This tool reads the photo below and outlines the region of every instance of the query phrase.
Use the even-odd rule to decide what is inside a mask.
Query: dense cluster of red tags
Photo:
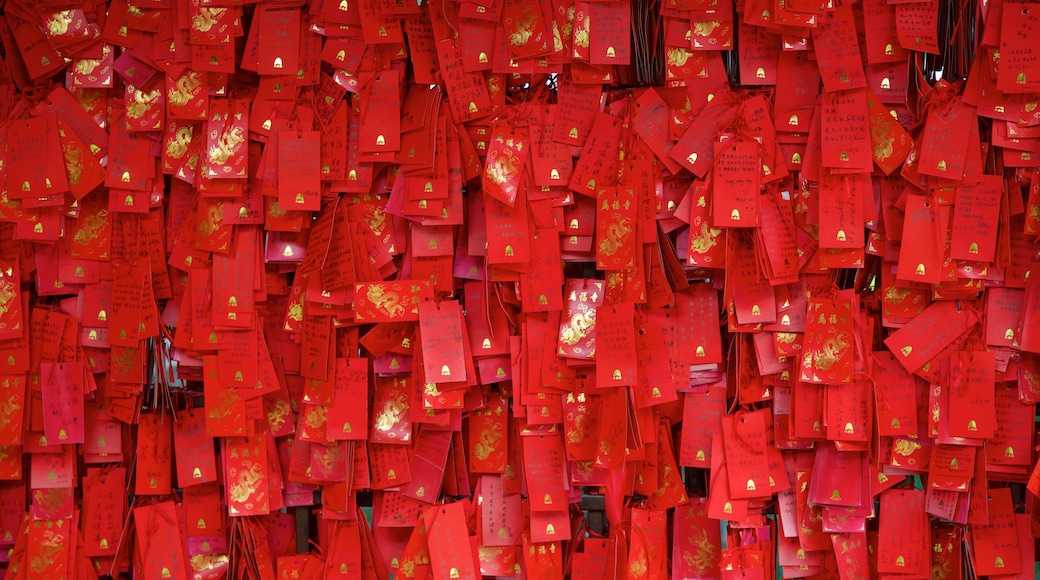
[[[1034,472],[1035,407],[1040,398],[1040,276],[1032,275],[1040,232],[1040,5],[1006,1],[638,0],[267,0],[7,0],[0,18],[0,143],[0,524],[0,553],[9,579],[89,578],[125,570],[146,579],[473,579],[481,577],[655,580],[805,578],[1032,578],[1040,517],[1040,473]],[[607,531],[590,530],[575,503],[601,496]],[[297,554],[297,514],[303,505],[315,516],[309,553]],[[656,75],[657,87],[630,86]]]

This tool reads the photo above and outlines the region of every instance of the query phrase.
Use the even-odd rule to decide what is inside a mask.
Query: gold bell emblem
[[[272,123],[270,119],[266,119],[262,124],[262,128],[267,131],[271,131]]]
[[[897,557],[896,562],[896,566],[901,567],[905,567],[905,558],[901,555]]]
[[[699,358],[705,356],[706,354],[705,350],[703,346],[697,346],[695,350],[695,356]]]
[[[799,124],[799,118],[796,114],[792,114],[789,119],[789,125],[792,126],[798,126]]]
[[[1018,74],[1016,81],[1017,84],[1023,85],[1027,84],[1027,79],[1025,74],[1024,72]]]
[[[845,242],[847,239],[846,234],[844,230],[838,230],[837,234],[836,235],[836,240],[839,242]]]
[[[844,427],[844,433],[847,434],[854,434],[854,427],[852,423],[848,422]]]
[[[380,134],[376,138],[375,144],[378,146],[385,146],[385,140],[384,136]]]
[[[442,365],[441,371],[441,375],[444,376],[450,376],[451,374],[450,368],[446,365]]]
[[[161,575],[162,579],[171,578],[171,572],[168,567],[164,567],[161,571]]]
[[[740,221],[741,217],[738,209],[734,208],[731,212],[731,213],[730,217],[731,221]]]
[[[482,350],[487,350],[491,348],[492,346],[491,342],[489,338],[485,338],[482,342],[482,347],[481,345]]]
[[[200,479],[202,478],[202,474],[200,468],[196,467],[193,470],[193,479]]]
[[[543,500],[543,504],[546,505],[552,505],[553,503],[551,495],[547,492],[544,496]]]
[[[922,262],[917,265],[915,272],[917,276],[924,276],[925,274],[925,267]]]
[[[695,457],[696,461],[701,462],[705,462],[706,460],[706,456],[704,451],[702,450],[698,450]]]
[[[975,432],[978,430],[976,421],[974,420],[969,420],[967,427],[967,430],[971,432]]]
[[[944,173],[947,169],[947,165],[945,161],[946,160],[939,160],[937,163],[936,169],[940,171],[944,171]]]
[[[550,173],[550,179],[555,180],[559,180],[560,178],[560,174],[558,170],[554,168],[553,168]]]
[[[280,57],[276,57],[273,63],[273,68],[278,69],[284,68],[283,67],[283,62],[281,58]]]
[[[486,53],[482,51],[482,52],[479,53],[478,58],[478,63],[483,64],[489,63],[488,62],[488,57]]]
[[[761,315],[761,311],[760,306],[756,304],[752,306],[751,313],[754,316],[759,316]]]
[[[1014,458],[1015,454],[1013,447],[1009,446],[1005,449],[1005,453],[1004,453],[1006,458]]]
[[[505,248],[504,252],[505,256],[510,257],[514,256],[514,251],[512,246],[508,244]]]
[[[460,576],[458,568],[454,567],[452,567],[449,572],[449,578],[452,579],[456,579],[460,578]]]
[[[128,183],[131,181],[131,177],[129,172],[128,171],[124,171],[121,177],[121,182],[124,183]]]
[[[755,482],[751,479],[747,480],[746,489],[748,491],[756,491],[756,486]]]
[[[99,548],[105,550],[109,549],[109,544],[107,540],[108,539],[102,538],[99,543]]]
[[[891,87],[889,78],[885,77],[886,78],[883,78],[880,84],[880,88],[884,90],[890,89]]]
[[[432,182],[428,181],[424,186],[424,192],[427,193],[432,193],[433,189]]]
[[[29,182],[28,181],[24,181],[21,187],[21,190],[23,193],[32,191],[31,190],[31,186]]]
[[[471,101],[468,106],[468,112],[471,114],[477,113],[479,111],[478,107],[475,102]]]
[[[554,525],[550,523],[551,524],[547,524],[546,529],[546,535],[555,535],[555,530]]]
[[[620,370],[615,368],[612,374],[612,379],[615,381],[619,381],[623,379],[622,374]]]
[[[764,79],[766,78],[766,74],[763,67],[759,67],[756,72],[756,78],[759,79]]]
[[[897,428],[901,427],[901,424],[898,418],[893,418],[890,424],[892,428]]]
[[[336,59],[340,61],[344,61],[345,59],[345,50],[339,50],[336,56]]]
[[[572,127],[569,131],[568,136],[571,139],[578,139],[579,135],[578,133],[578,129],[576,127]]]

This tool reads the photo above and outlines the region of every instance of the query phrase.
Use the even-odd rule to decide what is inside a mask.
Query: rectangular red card
[[[954,259],[982,262],[992,262],[996,254],[998,221],[1004,185],[1003,177],[994,175],[984,175],[982,183],[977,186],[957,187],[951,234],[950,257]]]
[[[462,580],[478,580],[479,577],[470,544],[463,501],[449,504],[433,506],[424,510],[424,520],[428,529],[429,553],[429,565],[435,578],[455,578]]]
[[[321,202],[320,165],[320,139],[318,131],[296,131],[289,129],[278,132],[278,202],[280,207],[286,210],[298,210],[315,211],[320,209]]]
[[[729,495],[734,498],[745,499],[762,497],[769,494],[769,482],[768,461],[765,453],[767,436],[764,411],[724,416],[722,423],[725,451],[725,460],[728,470]]]
[[[976,459],[976,451],[974,447],[958,445],[937,444],[933,448],[929,466],[928,488],[946,491],[967,492],[969,482],[974,472]]]
[[[530,149],[527,131],[516,127],[512,123],[500,122],[493,125],[483,176],[483,191],[492,197],[511,207],[515,204]]]
[[[989,443],[991,451],[987,454],[989,463],[993,465],[1016,466],[1030,466],[1029,454],[1030,436],[1031,430],[1025,427],[1029,424],[1032,405],[1019,401],[1018,390],[1014,383],[1001,383],[996,386],[995,406],[996,410],[996,428],[994,436]]]
[[[994,386],[995,360],[993,351],[972,351],[952,353],[949,377],[950,409],[949,420],[950,434],[956,437],[981,438],[988,439],[994,435],[996,427],[996,416],[994,396]]]
[[[872,169],[872,158],[866,89],[825,93],[821,113],[821,139],[823,167],[833,169],[842,173],[869,173]]]
[[[617,183],[618,170],[620,163],[618,152],[622,136],[622,121],[606,113],[597,113],[588,137],[582,150],[583,154],[577,161],[569,186],[572,190],[587,196],[596,196],[596,189]]]
[[[332,440],[362,440],[367,438],[368,412],[368,359],[351,358],[347,359],[336,359],[336,364],[333,403],[328,409],[327,422],[327,436]]]
[[[930,564],[928,527],[929,521],[924,509],[925,492],[921,490],[894,489],[885,492],[881,497],[879,540],[877,552],[877,570],[882,573],[926,575]]]
[[[226,499],[229,516],[265,515],[269,512],[268,467],[267,446],[264,436],[250,436],[248,437],[229,437],[224,439],[223,453],[224,457],[224,474],[226,485]]]
[[[568,279],[564,288],[565,302],[565,313],[561,320],[557,344],[558,348],[557,353],[559,357],[577,359],[593,359],[595,350],[595,313],[597,308],[603,305],[605,285],[603,281],[590,279]]]
[[[392,282],[368,282],[355,284],[355,320],[359,322],[383,322],[418,321],[418,305],[423,302],[432,300],[434,295],[429,280],[399,280]]]
[[[598,387],[632,386],[636,384],[639,362],[636,355],[634,320],[634,306],[630,304],[617,304],[598,307],[595,312],[596,320],[596,383]]]
[[[531,511],[565,511],[567,502],[564,486],[564,446],[558,435],[544,433],[521,438],[528,495],[531,499]]]
[[[465,381],[473,378],[467,376],[467,366],[463,343],[465,336],[461,306],[457,301],[443,301],[441,302],[423,302],[418,305],[419,323],[425,378],[425,382],[438,384]]]
[[[27,552],[28,568],[34,574],[39,574],[47,577],[64,578],[68,571],[69,551],[76,548],[70,538],[75,534],[74,524],[70,521],[61,519],[55,520],[36,520],[29,523],[27,532],[28,542]]]
[[[830,92],[864,88],[866,84],[855,26],[855,17],[851,6],[841,6],[828,13],[819,27],[812,29],[813,43],[825,91]]]
[[[558,91],[558,103],[556,107],[556,120],[553,126],[552,139],[559,143],[574,146],[580,146],[584,144],[600,109],[602,93],[601,87],[594,85],[587,85],[577,84],[561,79]]]
[[[178,412],[174,426],[174,448],[176,457],[177,477],[178,487],[183,488],[213,482],[217,480],[217,470],[213,446],[213,438],[207,434],[205,422],[206,414],[204,410],[194,408]]]
[[[375,392],[373,406],[371,441],[378,443],[386,443],[402,445],[410,444],[412,427],[409,413],[411,385],[409,383],[410,379],[400,378],[381,377],[377,376],[375,383]]]
[[[217,375],[217,356],[204,356],[203,361],[203,384],[206,401],[206,433],[211,436],[226,437],[251,433],[253,429],[253,423],[246,420],[246,403],[234,386],[222,384]]]
[[[589,39],[590,62],[594,65],[626,65],[630,63],[631,57],[631,11],[621,5],[607,4],[590,4],[590,15],[591,27]]]
[[[997,488],[989,490],[988,504],[989,522],[985,525],[972,525],[971,533],[975,570],[979,575],[996,575],[1017,574],[1022,572],[1019,549],[1017,526],[1010,488]]]
[[[941,301],[935,303],[901,329],[889,336],[884,343],[908,372],[914,373],[935,357],[948,345],[978,322],[978,316],[974,310],[963,306],[954,301]]]
[[[714,149],[715,162],[712,183],[713,193],[712,204],[713,224],[717,227],[754,227],[758,225],[758,214],[761,168],[760,145],[754,141],[730,141],[715,144]]]
[[[760,275],[754,247],[753,233],[748,228],[732,229],[727,236],[727,255],[728,275],[726,280],[727,288],[727,297],[732,301],[735,320],[730,320],[731,324],[750,325],[776,322],[776,293],[769,281]]]
[[[123,528],[123,519],[127,508],[124,487],[126,472],[125,468],[120,467],[111,470],[100,468],[89,469],[83,481],[84,492],[82,518],[84,526],[83,533],[83,549],[86,554],[93,557],[106,556],[114,556],[118,547],[119,538]]]
[[[632,187],[602,187],[597,190],[596,236],[595,240],[597,268],[601,270],[625,270],[635,268],[635,254],[638,248],[636,195]]]
[[[204,176],[209,179],[241,179],[247,177],[247,161],[248,103],[243,100],[213,99],[210,105],[210,116],[206,124],[207,130],[207,140],[205,146],[205,155],[201,157],[205,168]]]
[[[171,415],[163,415],[159,413],[141,414],[138,427],[136,475],[136,495],[168,495],[172,487],[171,477],[172,473],[173,445],[172,429],[173,419]]]
[[[851,301],[838,296],[830,297],[823,296],[818,298],[814,297],[809,303],[805,342],[800,375],[801,380],[815,383],[830,384],[848,384],[852,382],[853,364],[855,343],[854,326],[854,315]]]
[[[26,384],[25,377],[21,375],[9,375],[0,377],[0,401],[4,401],[4,405],[7,411],[0,416],[0,446],[21,445],[25,416],[26,418]]]
[[[167,576],[172,578],[188,576],[182,537],[176,507],[172,500],[133,508],[133,512],[138,546],[152,546],[142,564],[142,574],[152,577],[160,578]]]
[[[902,435],[914,435],[918,434],[917,423],[917,412],[915,379],[899,363],[892,352],[878,351],[873,353],[872,377],[874,382],[879,433],[883,436]]]
[[[899,168],[910,153],[913,146],[913,141],[910,135],[890,113],[890,109],[886,106],[868,88],[866,92],[867,102],[867,119],[869,123],[872,158],[874,162],[886,175],[890,175]],[[883,77],[879,89],[883,91],[887,87],[891,87],[891,82],[887,77]]]
[[[861,249],[864,245],[864,222],[863,201],[873,199],[873,185],[869,174],[865,173],[840,175],[826,171],[821,177],[819,189],[819,244],[821,248],[832,248]]]
[[[496,394],[490,397],[484,409],[477,411],[469,417],[469,444],[468,465],[470,473],[505,473],[508,462],[508,397]]]
[[[49,441],[61,444],[83,443],[85,434],[83,367],[82,362],[65,362],[57,363],[41,362],[40,379],[44,403],[44,429]]]

